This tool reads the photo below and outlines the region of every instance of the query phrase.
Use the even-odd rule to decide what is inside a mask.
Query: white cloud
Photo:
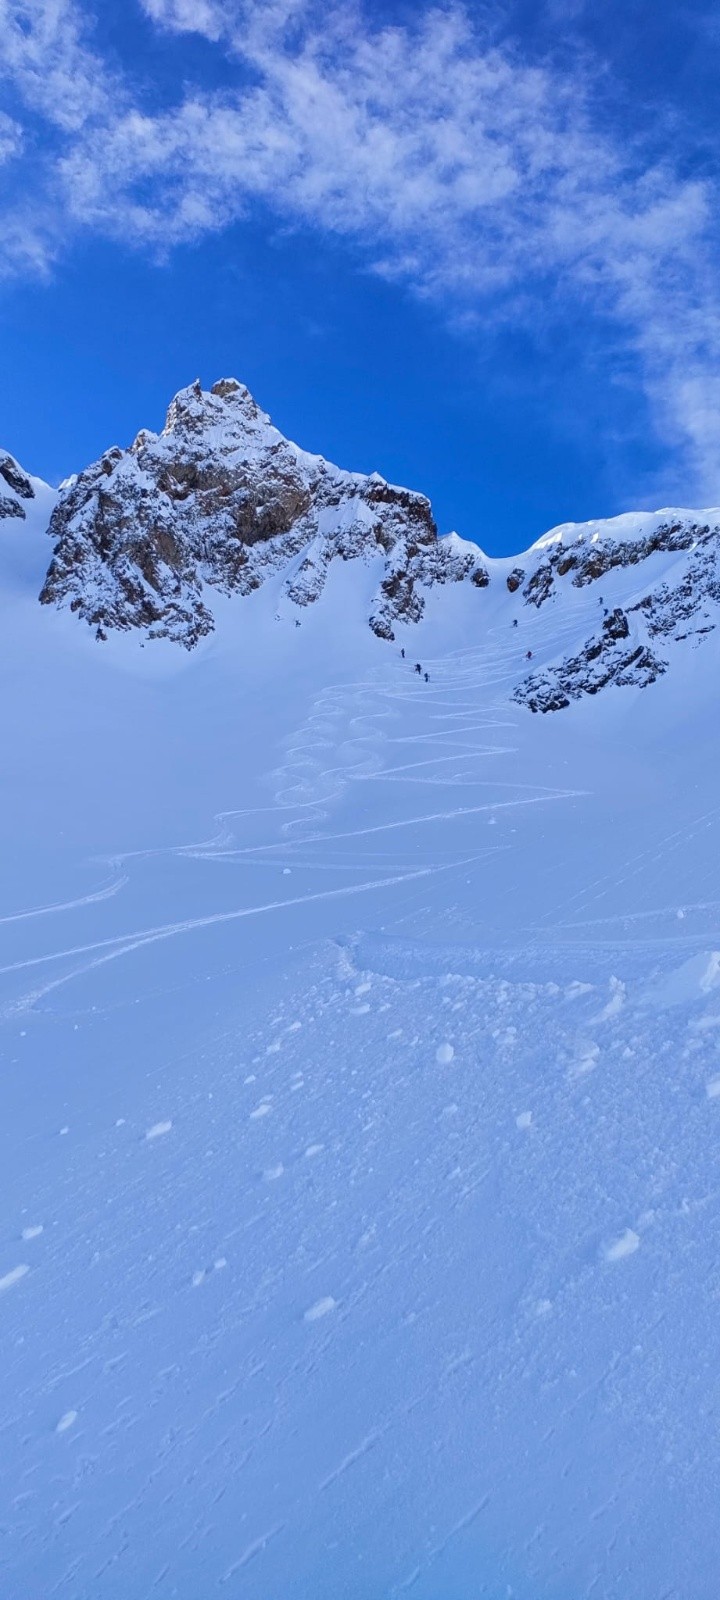
[[[52,214],[33,200],[20,202],[0,214],[0,280],[34,277],[46,278],[58,254],[58,246]]]
[[[0,110],[0,166],[7,162],[20,153],[23,143],[23,130],[19,123]]]
[[[298,0],[141,0],[148,18],[162,30],[199,33],[239,65],[237,89],[222,93],[188,89],[164,112],[138,106],[92,53],[81,15],[68,0],[0,0],[0,25],[10,26],[11,48],[3,64],[26,101],[61,128],[55,197],[62,227],[96,229],[159,251],[229,225],[260,199],[284,221],[335,233],[349,240],[375,270],[438,302],[454,317],[552,321],[580,304],[615,323],[618,338],[640,366],[660,431],[684,447],[699,490],[720,496],[720,446],[715,425],[720,344],[720,299],[713,272],[712,248],[717,196],[707,181],[690,181],[607,130],[593,102],[592,84],[548,66],[533,66],[474,26],[462,6],[424,10],[414,25],[374,28],[354,4],[328,6]]]
[[[271,44],[276,44],[288,27],[308,19],[311,9],[309,0],[139,0],[142,9],[153,23],[169,32],[199,34],[213,42],[223,41],[225,45],[243,55],[254,53]],[[328,9],[323,7],[323,27],[329,26]],[[335,15],[332,31],[337,32],[339,18]]]
[[[92,22],[76,0],[0,0],[0,88],[13,114],[0,113],[0,161],[25,156],[10,169],[5,203],[0,212],[0,279],[48,275],[74,228],[63,188],[58,182],[57,163],[69,149],[75,149],[89,127],[109,126],[125,106],[125,91],[119,78],[92,46]]]
[[[198,33],[215,42],[221,38],[226,30],[226,20],[220,7],[211,0],[142,0],[142,9],[155,24],[170,31]]]
[[[79,131],[92,117],[108,113],[110,76],[106,66],[89,44],[90,21],[73,0],[0,0],[0,80],[9,81],[22,102],[64,131]]]

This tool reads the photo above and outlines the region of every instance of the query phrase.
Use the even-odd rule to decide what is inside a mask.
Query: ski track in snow
[[[268,817],[301,807],[301,814],[280,822],[283,839],[250,846],[227,848],[234,836],[227,823],[242,821],[248,812],[218,814],[219,833],[205,843],[174,846],[172,855],[222,861],[279,853],[292,860],[287,841],[295,830],[308,827],[307,808],[313,812],[309,825],[315,830],[325,817],[325,804],[339,798],[350,782],[401,779],[403,768],[375,772],[376,748],[388,742],[381,724],[392,715],[385,703],[418,699],[416,690],[378,692],[377,684],[368,683],[321,692],[304,728],[288,744],[289,765],[276,771],[276,805],[260,814]],[[62,978],[34,989],[4,1011],[11,1016],[97,965],[137,950],[142,945],[230,922],[309,903],[382,889],[473,861],[471,857],[398,873],[387,878],[349,885],[131,932],[91,943],[53,950],[0,966],[0,978],[48,962],[69,959],[107,948],[110,955],[81,966]],[[304,841],[325,854],[329,845],[384,833],[435,825],[518,807],[558,802],[577,796],[577,791],[543,787],[528,793],[386,821],[344,831],[313,833]],[[472,702],[439,712],[420,697],[423,711],[430,705],[430,717],[444,724],[440,730],[415,735],[414,743],[455,741],[459,732],[477,734],[512,725],[493,714],[481,721]],[[119,893],[129,881],[127,870],[130,861],[148,861],[164,852],[149,850],[111,857],[111,864],[123,873],[102,891],[68,902],[17,915],[27,917],[73,909]],[[315,746],[313,731],[318,726],[342,729],[345,763],[327,769],[309,757]],[[513,753],[513,746],[478,744],[464,757],[483,764],[488,758]],[[309,770],[315,771],[318,797],[310,798],[295,785],[283,786],[299,770],[304,773],[306,790]],[[372,705],[374,711],[348,717],[348,704]],[[475,777],[475,786],[497,788],[494,779]],[[363,863],[355,861],[338,870],[358,871]],[[436,780],[415,778],[414,782],[434,784]],[[529,790],[530,784],[514,784],[510,787]],[[456,787],[456,776],[450,776],[450,789]]]
[[[209,1594],[215,1588],[255,1600],[338,1600],[341,1595],[515,1594],[519,1600],[713,1599],[720,1565],[712,1458],[719,1372],[714,1331],[703,1310],[720,1292],[716,1259],[719,997],[688,972],[673,1016],[648,1008],[646,921],[658,921],[657,951],[677,970],[706,933],[674,922],[675,904],[589,916],[597,900],[656,883],[669,854],[689,844],[687,827],[670,828],[577,888],[556,869],[541,911],[531,907],[519,938],[501,924],[488,941],[490,882],[500,905],[518,849],[542,866],[552,814],[582,816],[590,791],[531,757],[518,769],[524,718],[502,702],[508,665],[492,631],[483,645],[429,662],[430,685],[417,685],[396,652],[366,681],[320,689],[271,773],[271,802],[216,813],[207,839],[112,854],[112,880],[93,893],[0,918],[29,927],[0,969],[12,1063],[41,1028],[57,1051],[58,1071],[82,1070],[93,1089],[87,1102],[55,1087],[25,1138],[32,1157],[0,1238],[0,1435],[10,1600],[41,1593],[67,1600]],[[72,914],[73,938],[41,947],[42,918]],[[292,930],[266,956],[253,918]],[[684,915],[715,919],[719,900],[686,894]],[[135,909],[164,897],[172,915],[138,924]],[[263,889],[289,870],[301,884],[284,898]],[[31,989],[25,975],[52,962],[67,970]],[[705,809],[690,828],[711,827],[720,810]],[[367,937],[347,918],[369,907]],[[32,1268],[12,1254],[32,1238]],[[269,989],[262,960],[278,970]]]
[[[77,909],[96,904],[118,894],[128,882],[127,875],[121,875],[117,879],[95,891],[70,901],[60,902],[0,916],[0,926]]]

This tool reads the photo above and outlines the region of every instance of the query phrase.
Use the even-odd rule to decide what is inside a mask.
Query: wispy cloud
[[[111,75],[105,63],[91,47],[91,18],[72,0],[0,0],[0,81],[5,80],[29,110],[40,114],[59,129],[69,133],[77,132],[94,117],[108,114]]]
[[[92,45],[92,18],[73,0],[0,0],[0,94],[8,109],[0,112],[0,156],[11,169],[0,209],[0,278],[47,276],[75,228],[58,162],[70,151],[79,148],[90,127],[110,126],[126,105],[122,80]]]
[[[20,153],[23,143],[23,131],[20,123],[4,113],[0,111],[0,166]]]
[[[157,251],[226,227],[261,201],[283,220],[343,236],[373,270],[442,305],[450,315],[504,322],[560,321],[580,306],[615,325],[616,336],[637,365],[661,433],[684,450],[697,492],[720,495],[720,441],[715,423],[720,397],[720,300],[712,264],[717,196],[708,179],[686,179],[665,160],[607,130],[587,73],[534,64],[475,25],[462,5],[424,9],[406,26],[374,27],[356,5],[325,7],[321,1],[142,0],[152,25],[169,31],[199,33],[239,66],[236,90],[183,89],[169,111],[137,104],[93,53],[83,18],[68,0],[0,0],[0,12],[15,29],[5,66],[25,102],[59,128],[53,197],[61,227],[98,229]]]

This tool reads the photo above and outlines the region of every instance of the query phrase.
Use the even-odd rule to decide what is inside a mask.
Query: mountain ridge
[[[43,605],[73,611],[104,642],[112,632],[135,634],[143,641],[166,639],[190,651],[215,630],[218,597],[246,597],[275,578],[298,627],[307,608],[319,601],[335,563],[359,563],[372,571],[373,587],[366,619],[373,634],[391,644],[424,619],[431,594],[443,586],[478,590],[477,630],[499,614],[513,631],[538,612],[549,618],[541,651],[511,647],[517,662],[512,698],[533,712],[555,711],[609,686],[646,688],[669,669],[674,645],[701,642],[720,617],[720,510],[696,512],[671,508],[555,527],[516,557],[493,558],[454,532],[440,537],[427,496],[389,483],[379,475],[348,472],[286,440],[240,381],[226,377],[204,391],[198,380],[174,396],[160,434],[143,428],[127,450],[115,445],[52,493],[8,454],[0,456],[0,525],[5,545],[8,532],[50,508],[48,532],[54,544],[38,597]]]

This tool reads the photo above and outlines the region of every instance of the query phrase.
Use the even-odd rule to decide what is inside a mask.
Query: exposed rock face
[[[479,551],[456,540],[439,541],[429,502],[424,496],[388,485],[381,477],[345,473],[292,444],[277,431],[242,384],[226,378],[205,393],[197,383],[174,397],[161,435],[142,431],[129,450],[113,449],[64,487],[50,525],[56,548],[40,598],[44,604],[68,605],[105,637],[110,629],[141,629],[150,637],[169,637],[190,649],[213,628],[212,592],[249,594],[274,573],[286,572],[285,593],[298,606],[310,605],[321,594],[332,560],[380,560],[382,574],[368,623],[381,638],[392,639],[398,621],[415,622],[423,615],[427,587],[468,578],[482,587],[489,579]]]
[[[24,520],[26,513],[21,501],[34,499],[34,490],[30,480],[20,467],[15,459],[9,455],[0,455],[0,520],[12,517]]]
[[[558,580],[568,576],[575,587],[584,587],[616,568],[637,565],[655,553],[688,551],[706,542],[717,543],[720,528],[676,521],[661,525],[633,541],[608,539],[600,543],[580,543],[574,548],[559,543],[537,567],[524,587],[523,597],[539,608],[556,590]],[[522,581],[524,574],[517,568],[515,575]]]
[[[531,675],[514,693],[514,699],[536,713],[563,709],[586,695],[594,695],[607,685],[645,687],[666,671],[666,663],[654,655],[648,647],[631,639],[627,615],[619,608],[603,620],[601,633],[589,641],[579,653],[566,659],[558,666],[543,673]]]
[[[646,687],[669,669],[669,657],[658,653],[657,642],[663,640],[664,647],[712,632],[720,619],[720,525],[686,520],[674,520],[660,524],[635,538],[557,547],[542,559],[522,591],[526,602],[539,608],[552,595],[559,596],[563,579],[580,589],[621,568],[634,568],[656,555],[680,556],[660,579],[649,577],[647,592],[625,606],[606,611],[599,629],[578,651],[540,672],[531,673],[514,691],[515,700],[538,712],[562,709],[583,696],[595,694],[608,685]]]

